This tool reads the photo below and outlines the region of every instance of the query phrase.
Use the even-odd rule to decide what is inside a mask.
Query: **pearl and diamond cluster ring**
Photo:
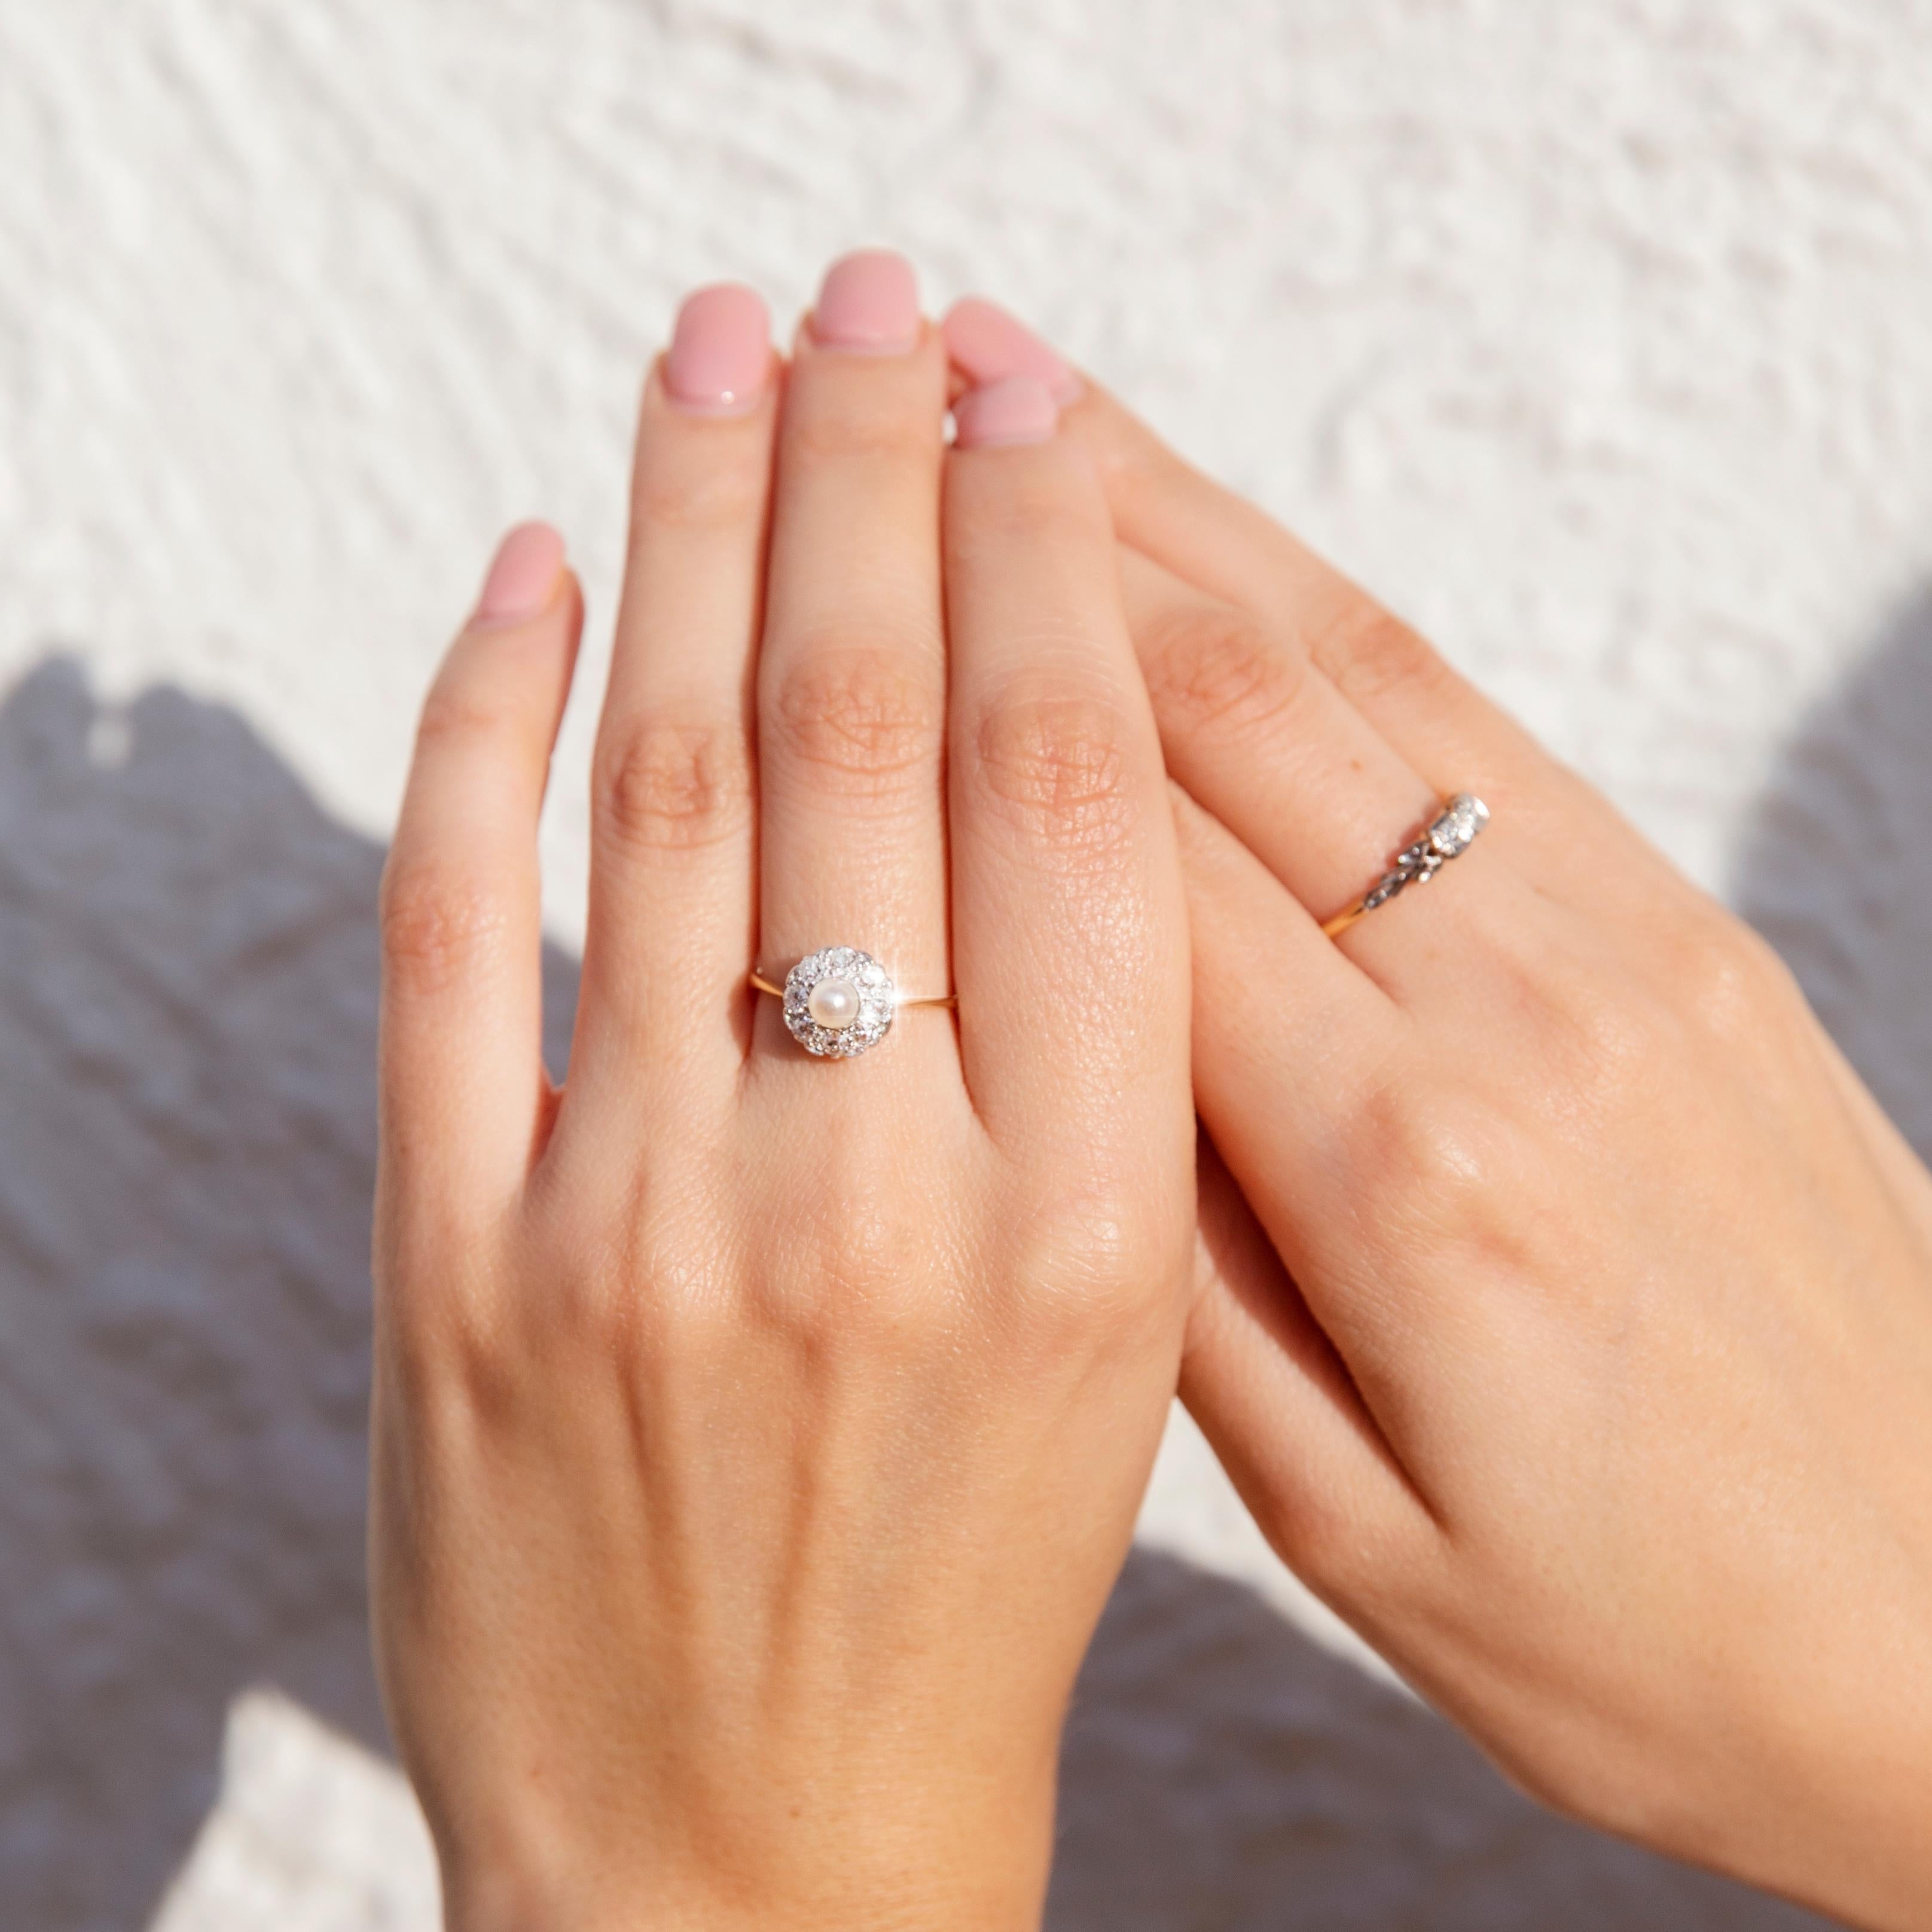
[[[754,973],[750,976],[752,986],[781,998],[784,1023],[795,1040],[808,1052],[818,1057],[850,1058],[866,1052],[886,1036],[900,1007],[917,1005],[952,1005],[953,995],[901,997],[890,974],[874,956],[859,949],[833,945],[806,956],[790,970],[782,987]]]

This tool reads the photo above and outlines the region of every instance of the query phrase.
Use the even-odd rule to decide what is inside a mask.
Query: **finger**
[[[1124,601],[1156,716],[1169,775],[1248,847],[1319,920],[1342,910],[1378,877],[1388,857],[1436,808],[1433,790],[1304,658],[1283,650],[1244,610],[1191,587],[1135,552],[1121,560]]]
[[[958,442],[948,463],[945,509],[947,610],[952,655],[950,778],[959,1016],[969,1088],[994,1137],[1036,1149],[1064,1136],[1090,1173],[1108,1165],[1110,1152],[1151,1127],[1157,1148],[1186,1118],[1186,945],[1180,890],[1156,735],[1120,609],[1115,548],[1096,480],[1086,462],[1052,435],[1054,405],[1046,388],[1020,378],[960,403]]]
[[[1196,964],[1192,1069],[1199,1118],[1311,1314],[1343,1362],[1369,1414],[1405,1469],[1412,1469],[1418,1420],[1411,1400],[1421,1316],[1453,1325],[1474,1318],[1467,1309],[1421,1310],[1391,1297],[1388,1282],[1364,1264],[1360,1175],[1364,1160],[1387,1162],[1393,1141],[1403,1161],[1482,1165],[1495,1159],[1480,1110],[1450,1109],[1419,1081],[1418,1025],[1430,1024],[1353,969],[1245,847],[1176,788],[1176,810]],[[1497,974],[1465,974],[1461,955],[1438,953],[1432,970],[1452,982],[1443,998],[1470,1040],[1489,1040],[1516,1020],[1528,974],[1524,958],[1506,958]],[[1546,931],[1529,931],[1523,952],[1546,964],[1552,943]],[[1408,1204],[1392,1198],[1377,1211],[1400,1215]]]
[[[764,304],[750,290],[726,286],[699,291],[682,307],[668,355],[646,383],[636,442],[626,579],[593,764],[591,889],[572,1087],[573,1109],[613,1087],[628,1107],[640,1077],[663,1084],[722,1078],[741,1061],[754,916],[750,686],[758,634],[776,383]]]
[[[1423,1552],[1430,1526],[1427,1507],[1400,1465],[1332,1344],[1321,1328],[1204,1133],[1198,1167],[1197,1293],[1182,1360],[1179,1393],[1271,1544],[1298,1574],[1332,1601],[1347,1596],[1349,1577],[1365,1563],[1388,1574],[1396,1559],[1406,1564]]]
[[[1136,553],[1123,554],[1124,597],[1158,722],[1169,773],[1253,852],[1321,922],[1344,920],[1436,816],[1441,802],[1429,786],[1304,657],[1280,649],[1244,612],[1192,589]],[[1338,933],[1336,944],[1390,992],[1402,998],[1438,989],[1435,957],[1446,947],[1475,959],[1498,923],[1514,916],[1521,889],[1492,840],[1461,860],[1452,879],[1427,896],[1412,890]]]
[[[1302,1285],[1312,1316],[1349,1367],[1365,1405],[1386,1439],[1396,1440],[1384,1407],[1388,1385],[1362,1380],[1360,1364],[1386,1360],[1390,1320],[1378,1282],[1359,1279],[1349,1243],[1360,1243],[1352,1168],[1352,1124],[1369,1118],[1412,1052],[1414,1020],[1323,936],[1311,917],[1239,841],[1175,787],[1173,796],[1195,958],[1192,1066],[1199,1118],[1292,1279]]]
[[[1017,376],[1036,381],[1048,389],[1057,408],[1064,409],[1079,400],[1084,386],[1069,366],[1046,342],[997,305],[980,298],[966,297],[955,303],[943,321],[942,332],[950,362],[960,376],[962,388],[986,388]]]
[[[870,254],[835,264],[797,346],[779,427],[768,591],[757,698],[760,794],[759,954],[763,972],[779,980],[799,957],[829,945],[852,946],[876,956],[908,995],[944,993],[949,974],[942,764],[946,678],[938,537],[946,365],[937,334],[920,318],[911,272],[897,257]],[[796,1057],[774,1001],[765,1003],[763,1037],[789,1061]],[[950,1032],[942,1024],[917,1030],[950,1056]]]
[[[1584,839],[1637,866],[1652,884],[1670,869],[1598,793],[1458,673],[1423,637],[1262,512],[1186,465],[1105,392],[1090,388],[1070,415],[1070,431],[1092,449],[1100,465],[1121,539],[1182,578],[1252,614],[1291,651],[1305,658],[1420,776],[1438,799],[1468,790],[1484,796],[1495,815],[1493,850],[1520,847],[1535,877],[1560,892],[1574,877],[1574,855]]]
[[[1194,1054],[1198,1088],[1208,1054],[1221,1086],[1252,1098],[1268,1134],[1280,1136],[1286,1160],[1323,1154],[1336,1111],[1376,1080],[1405,1022],[1401,1006],[1322,932],[1313,915],[1280,885],[1261,860],[1178,785],[1169,786],[1193,948]],[[1266,1073],[1240,1064],[1246,1038],[1269,1063]],[[1212,1129],[1216,1122],[1204,1103],[1202,1117]]]
[[[992,380],[1017,356],[1034,368],[1043,354],[1079,395],[1066,407],[1066,432],[1094,456],[1121,540],[1201,590],[1250,613],[1310,659],[1441,796],[1467,789],[1484,795],[1512,840],[1533,847],[1550,876],[1562,880],[1580,837],[1607,839],[1654,875],[1670,870],[1588,785],[1544,752],[1524,730],[1460,676],[1424,640],[1258,509],[1191,468],[1101,388],[1073,374],[1038,338],[988,303],[956,304],[944,325],[950,350],[976,380]]]
[[[550,752],[569,686],[583,605],[556,532],[538,524],[513,529],[500,545],[476,610],[448,654],[426,700],[407,788],[382,881],[380,1102],[385,1173],[472,1201],[507,1196],[525,1177],[544,1112],[547,1085],[541,1060],[540,896],[536,836]]]

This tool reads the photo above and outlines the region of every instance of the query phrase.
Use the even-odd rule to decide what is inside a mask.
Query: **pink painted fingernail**
[[[1016,375],[966,392],[955,404],[956,448],[967,449],[1036,444],[1051,438],[1057,426],[1058,410],[1053,396],[1046,384],[1031,375]]]
[[[554,594],[566,554],[564,539],[553,527],[540,522],[527,522],[513,527],[501,540],[484,580],[475,614],[479,621],[491,623],[518,622],[538,615],[548,608]]]
[[[824,278],[812,317],[812,336],[820,344],[836,349],[882,355],[908,353],[918,342],[921,321],[915,272],[904,257],[890,250],[868,250],[849,254],[833,263]]]
[[[991,383],[1009,376],[1026,376],[1044,384],[1062,407],[1077,399],[1081,393],[1080,382],[1063,359],[1041,338],[1004,310],[985,299],[970,296],[956,303],[943,321],[942,334],[950,359],[976,386]]]
[[[757,405],[765,388],[771,364],[769,320],[765,303],[755,291],[740,284],[710,286],[692,293],[681,306],[664,368],[664,387],[673,399],[688,409],[709,415],[746,414]]]

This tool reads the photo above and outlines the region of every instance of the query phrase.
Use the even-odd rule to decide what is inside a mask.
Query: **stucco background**
[[[581,922],[586,749],[616,579],[632,398],[681,289],[724,274],[755,280],[788,319],[832,253],[863,241],[907,248],[935,304],[980,287],[1028,313],[1205,464],[1287,517],[1412,617],[1786,950],[1840,1039],[1922,1150],[1932,1148],[1932,1007],[1924,998],[1932,756],[1932,7],[1902,0],[0,0],[0,1922],[40,1932],[371,1932],[434,1923],[434,1878],[404,1787],[386,1766],[362,1631],[360,1538],[376,879],[419,693],[500,526],[541,512],[568,530],[592,603],[588,653],[544,836],[560,1030]],[[1815,1921],[1544,1817],[1353,1652],[1260,1547],[1191,1430],[1176,1424],[1071,1732],[1054,1928],[1786,1929]]]

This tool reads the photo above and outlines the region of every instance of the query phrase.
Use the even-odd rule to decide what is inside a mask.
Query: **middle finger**
[[[1402,757],[1306,660],[1280,650],[1252,619],[1184,584],[1137,553],[1122,554],[1123,590],[1172,776],[1261,860],[1318,923],[1347,914],[1439,808],[1442,800]],[[1338,932],[1338,949],[1401,1003],[1440,996],[1442,957],[1479,958],[1523,922],[1525,887],[1494,841],[1485,839],[1429,894],[1410,892]]]
[[[798,344],[782,419],[758,707],[761,800],[760,970],[778,980],[800,956],[830,944],[871,952],[911,994],[944,992],[948,961],[942,754],[946,694],[938,530],[947,365],[937,333],[920,318],[911,271],[897,256],[868,253],[834,265]],[[764,1039],[788,1050],[776,1002],[764,1002]]]

